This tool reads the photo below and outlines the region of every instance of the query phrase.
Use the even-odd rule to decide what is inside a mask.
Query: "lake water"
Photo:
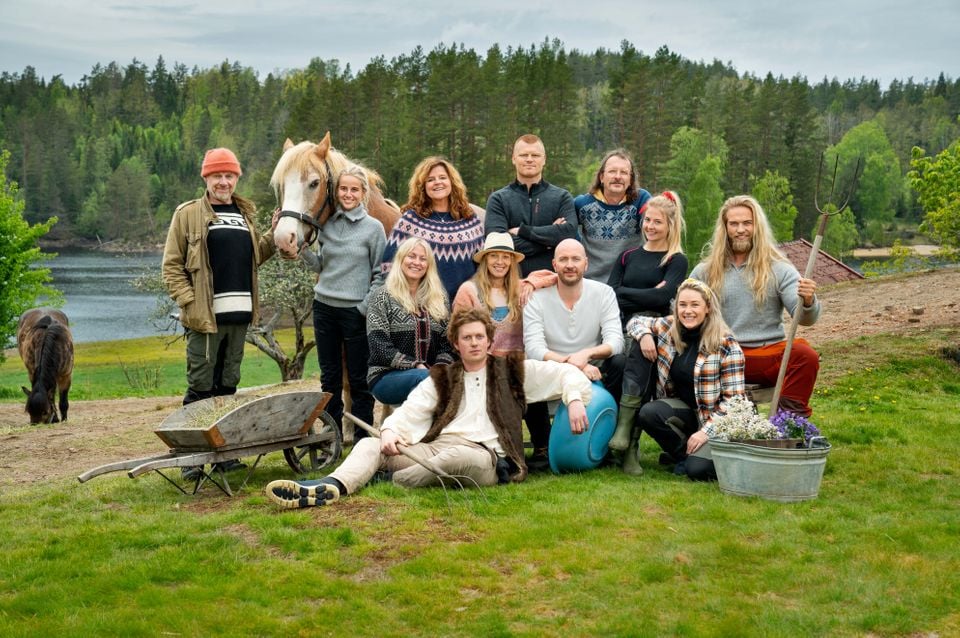
[[[62,250],[56,258],[46,263],[51,270],[53,279],[52,286],[64,294],[66,302],[63,308],[69,319],[74,340],[79,343],[134,338],[164,334],[151,320],[150,315],[155,310],[157,297],[153,294],[140,292],[133,287],[132,280],[145,273],[148,268],[159,269],[162,255],[155,253],[127,254],[123,255],[92,251],[72,251]]]

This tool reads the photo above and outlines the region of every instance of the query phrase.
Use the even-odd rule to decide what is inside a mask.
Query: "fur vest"
[[[524,361],[522,355],[512,355],[505,357],[488,356],[486,371],[487,412],[498,435],[500,444],[515,467],[511,469],[511,481],[518,482],[524,480],[527,473],[523,449],[522,419],[526,408],[524,388]],[[458,361],[447,366],[436,366],[429,371],[439,396],[432,425],[422,440],[428,442],[437,438],[445,427],[455,418],[464,397],[464,373],[462,363]]]

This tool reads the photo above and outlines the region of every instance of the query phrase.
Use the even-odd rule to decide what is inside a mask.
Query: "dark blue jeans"
[[[389,405],[398,405],[403,403],[411,391],[423,380],[429,376],[429,370],[418,368],[395,370],[386,373],[377,380],[371,389],[376,399],[382,403]]]
[[[339,308],[313,300],[314,332],[323,390],[333,395],[325,410],[337,423],[341,422],[344,407],[342,399],[343,381],[343,370],[342,361],[345,360],[352,401],[352,414],[372,425],[374,399],[368,388],[366,378],[369,355],[365,318],[355,307]],[[357,428],[355,438],[362,438],[367,433]]]

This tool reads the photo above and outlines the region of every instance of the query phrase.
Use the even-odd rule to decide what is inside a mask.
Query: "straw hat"
[[[492,232],[485,237],[483,249],[479,251],[473,256],[473,260],[480,264],[486,254],[493,251],[499,251],[512,253],[517,263],[523,260],[525,256],[520,252],[515,250],[512,236],[506,232]]]

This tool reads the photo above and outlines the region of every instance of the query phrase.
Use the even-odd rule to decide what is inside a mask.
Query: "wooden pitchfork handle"
[[[438,467],[429,459],[423,458],[409,450],[407,446],[398,442],[397,447],[401,455],[405,456],[440,477],[456,480],[457,479]],[[343,416],[372,436],[380,439],[380,431],[348,412],[344,412]]]

